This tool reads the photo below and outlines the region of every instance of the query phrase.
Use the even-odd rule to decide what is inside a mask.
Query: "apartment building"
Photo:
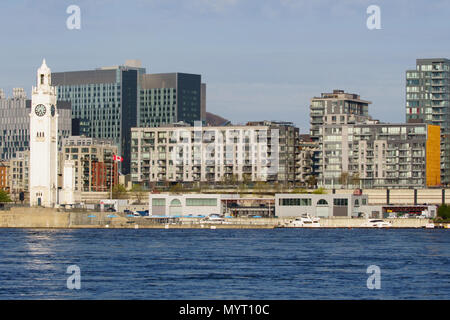
[[[376,188],[397,187],[427,187],[440,185],[440,127],[422,123],[386,124],[373,121],[367,121],[363,123],[336,124],[323,126],[321,142],[322,157],[318,159],[317,164],[319,176],[318,180],[320,185],[327,188],[348,187]]]
[[[440,126],[441,130],[441,176],[442,184],[446,185],[450,185],[450,60],[443,58],[434,58],[430,59],[416,59],[416,69],[406,70],[406,121],[414,123],[417,122],[422,122]]]
[[[10,191],[13,199],[18,199],[18,195],[22,192],[28,195],[29,187],[29,160],[30,154],[29,150],[25,151],[20,151],[16,152],[16,157],[9,159],[9,179]]]
[[[321,129],[324,124],[329,123],[344,123],[354,121],[362,121],[369,118],[368,107],[371,103],[370,101],[362,100],[359,95],[352,93],[347,93],[343,90],[333,90],[333,93],[322,93],[320,97],[312,97],[310,105],[310,136],[313,141],[318,141],[321,137]]]
[[[0,164],[0,190],[5,190],[3,191],[9,192],[10,188],[9,181],[9,168],[10,166],[9,161],[1,161]]]
[[[311,139],[311,136],[306,134],[299,134],[297,141],[297,155],[296,182],[304,186],[314,186],[316,181],[313,172],[314,159],[314,155],[319,149],[319,144]]]
[[[72,136],[63,140],[63,151],[60,156],[60,163],[63,165],[64,161],[70,160],[74,162],[75,172],[75,191],[80,192],[101,192],[110,191],[112,187],[118,183],[118,162],[113,160],[113,155],[118,153],[118,148],[111,140],[105,139],[101,139],[79,136]],[[60,168],[65,167],[61,165]]]
[[[296,139],[298,135],[298,128],[294,127],[292,123],[262,121],[260,122],[250,122],[245,125],[214,127],[190,126],[183,124],[154,128],[132,128],[132,134],[131,147],[132,151],[131,158],[131,178],[134,183],[140,183],[146,186],[156,183],[168,183],[221,182],[258,181],[277,182],[285,184],[294,184],[296,177]]]

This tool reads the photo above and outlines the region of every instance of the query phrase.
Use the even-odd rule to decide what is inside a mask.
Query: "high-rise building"
[[[381,123],[376,120],[372,120],[368,111],[368,106],[371,102],[362,100],[356,94],[346,94],[342,91],[336,90],[331,94],[324,93],[320,98],[311,98],[311,138],[318,143],[318,150],[314,154],[314,173],[319,186],[328,188],[343,187],[361,187],[365,188],[380,187],[419,187],[436,186],[440,184],[439,161],[440,145],[439,126],[422,123]]]
[[[315,97],[311,99],[310,112],[310,136],[313,141],[318,141],[321,136],[320,130],[323,124],[327,123],[344,123],[348,121],[359,121],[369,117],[368,108],[370,101],[362,100],[359,95],[351,93],[346,93],[342,90],[333,90],[333,93],[322,93],[320,97]]]
[[[192,124],[196,121],[201,120],[201,75],[179,73],[157,74],[145,74],[146,70],[141,67],[140,61],[132,60],[121,66],[103,67],[95,70],[52,73],[53,83],[57,87],[58,99],[70,101],[72,105],[72,118],[78,119],[79,130],[90,137],[104,139],[111,139],[118,145],[120,154],[123,158],[121,171],[126,174],[130,172],[130,144],[132,127],[150,126],[155,127],[180,121]]]
[[[323,125],[322,142],[321,147],[322,155],[318,163],[320,175],[318,180],[320,186],[328,188],[345,187],[352,188],[359,187],[366,188],[421,187],[438,186],[440,182],[440,130],[438,126],[421,123],[386,124],[373,121],[367,121],[362,123],[336,124]]]
[[[132,65],[106,67],[93,70],[52,73],[53,83],[57,89],[58,99],[70,101],[72,105],[72,118],[88,124],[90,137],[104,139],[112,139],[119,147],[119,151],[124,157],[123,170],[126,174],[129,162],[129,153],[130,129],[137,125],[139,75],[145,73],[145,69]]]
[[[161,125],[179,122],[184,122],[188,124],[193,125],[195,121],[202,121],[202,100],[201,75],[178,73],[165,73],[163,74],[148,74],[142,75],[140,86],[140,102],[138,127],[158,127]]]
[[[347,93],[343,90],[333,90],[333,93],[322,93],[320,97],[315,97],[311,99],[310,110],[310,137],[312,141],[319,144],[319,148],[315,149],[313,156],[313,174],[318,181],[323,181],[323,144],[322,140],[323,136],[323,129],[328,125],[343,124],[361,122],[370,119],[368,108],[370,101],[362,100],[359,95],[351,93]],[[335,153],[341,153],[342,151],[336,149]]]
[[[441,129],[441,176],[442,184],[446,185],[450,185],[450,60],[443,58],[438,58],[434,59],[416,59],[416,69],[406,71],[406,122],[423,122],[435,125],[439,125]]]
[[[28,99],[23,88],[13,88],[13,97],[7,99],[4,94],[0,94],[0,159],[6,160],[15,158],[18,152],[29,150],[30,146],[30,134],[29,130],[30,124],[31,100]],[[60,142],[62,138],[67,137],[71,135],[71,107],[70,102],[64,101],[58,101],[56,106],[59,112],[58,123],[58,133],[59,149],[61,146]]]

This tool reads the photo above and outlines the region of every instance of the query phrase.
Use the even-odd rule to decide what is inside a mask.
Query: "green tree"
[[[257,181],[254,185],[253,189],[255,193],[261,193],[267,189],[267,186],[265,182],[261,181]]]
[[[308,177],[306,181],[308,186],[308,187],[313,188],[315,188],[317,184],[317,180],[315,176],[313,175],[312,175]]]
[[[350,183],[354,186],[359,187],[360,179],[359,173],[353,173],[350,178]]]
[[[0,203],[11,202],[10,196],[9,195],[6,191],[2,190],[0,190]]]
[[[131,189],[132,194],[133,194],[137,201],[137,204],[141,204],[142,201],[144,196],[143,191],[144,191],[141,185],[139,184],[133,184],[132,188]]]
[[[348,172],[342,172],[339,178],[339,182],[343,187],[345,184],[346,188],[348,188],[349,176]]]
[[[450,206],[449,206],[446,204],[442,204],[438,209],[438,216],[445,220],[450,219]]]
[[[247,192],[248,190],[248,188],[246,184],[244,183],[240,183],[238,186],[238,193],[242,195],[243,194]]]
[[[127,195],[127,191],[124,185],[120,184],[113,186],[112,195],[112,197],[115,199],[122,199],[126,198]]]
[[[179,193],[183,191],[183,186],[179,183],[176,184],[171,186],[169,190],[170,192],[175,193]]]

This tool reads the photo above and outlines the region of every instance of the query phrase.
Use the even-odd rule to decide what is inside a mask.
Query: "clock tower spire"
[[[51,84],[51,71],[46,64],[46,60],[44,58],[41,66],[37,71],[37,88],[43,90],[47,90],[48,92]]]
[[[56,207],[58,203],[57,197],[58,189],[57,179],[58,167],[58,116],[56,108],[56,92],[55,88],[51,86],[51,71],[44,58],[42,65],[37,71],[37,86],[32,88],[32,100],[30,116],[30,175],[29,180],[30,184],[29,188],[30,192],[30,206]]]

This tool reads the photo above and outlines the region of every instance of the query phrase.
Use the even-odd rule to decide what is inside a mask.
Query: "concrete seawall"
[[[118,213],[96,212],[60,212],[54,209],[42,208],[13,208],[9,211],[0,211],[0,228],[165,228],[165,223],[157,223],[152,219],[147,219],[143,217],[127,217],[123,214]],[[170,224],[168,228],[209,228],[214,225],[217,228],[237,228],[241,229],[246,228],[273,228],[287,223],[292,219],[264,218],[234,218],[226,219],[226,224],[213,224],[200,222],[199,219],[189,218],[182,218],[177,220],[175,224]],[[328,228],[358,228],[367,220],[363,219],[338,218],[320,219],[321,227]],[[428,219],[383,219],[392,222],[392,228],[422,228],[428,223]]]
[[[0,227],[7,228],[66,228],[70,225],[69,222],[70,221],[68,213],[57,212],[56,210],[48,208],[12,208],[8,211],[0,211]]]

